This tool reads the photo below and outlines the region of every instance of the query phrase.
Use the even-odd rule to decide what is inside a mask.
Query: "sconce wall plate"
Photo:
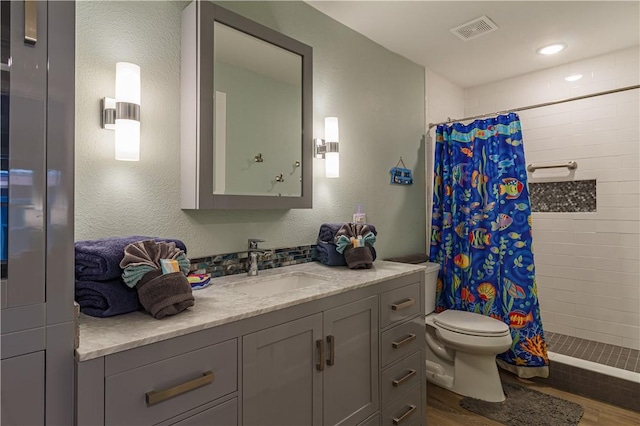
[[[102,116],[101,124],[103,129],[110,130],[115,130],[115,122],[116,118],[121,119],[125,119],[137,121],[140,121],[140,105],[127,102],[118,102],[113,98],[104,97],[101,102]]]
[[[323,139],[319,138],[315,138],[314,141],[315,152],[314,153],[316,158],[325,159],[327,153],[333,153],[331,152],[339,153],[339,142],[327,142]]]

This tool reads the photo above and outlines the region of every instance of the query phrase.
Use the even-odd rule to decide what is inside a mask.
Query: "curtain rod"
[[[561,100],[548,102],[512,109],[495,112],[467,117],[459,119],[448,119],[448,121],[436,123],[429,123],[429,130],[437,125],[446,124],[450,124],[454,122],[459,122],[496,115],[504,114],[548,106],[574,101],[580,100],[603,95],[611,94],[624,91],[636,89],[640,88],[640,85],[633,85],[620,88],[574,97]]]

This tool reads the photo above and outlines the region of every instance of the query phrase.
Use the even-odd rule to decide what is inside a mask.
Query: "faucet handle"
[[[248,249],[251,250],[257,250],[258,248],[258,244],[261,242],[265,242],[265,240],[259,239],[254,239],[250,238],[249,240],[248,238]]]

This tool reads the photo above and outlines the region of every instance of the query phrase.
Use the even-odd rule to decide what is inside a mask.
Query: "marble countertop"
[[[424,266],[381,261],[375,261],[372,269],[351,270],[346,267],[330,267],[314,262],[261,271],[257,277],[248,277],[245,273],[212,279],[212,285],[200,290],[194,290],[195,306],[177,315],[158,320],[143,312],[138,312],[107,318],[96,318],[81,314],[79,320],[79,346],[76,350],[76,359],[84,361],[229,323],[363,287],[424,270]],[[288,275],[301,275],[319,279],[311,285],[294,290],[267,296],[256,296],[239,291],[244,283],[257,283],[268,286],[270,280]]]

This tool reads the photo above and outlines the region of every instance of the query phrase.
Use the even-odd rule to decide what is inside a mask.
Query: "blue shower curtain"
[[[513,339],[512,348],[497,357],[498,364],[522,377],[548,377],[548,360],[537,295],[534,261],[532,252],[531,213],[520,121],[517,114],[512,113],[463,125],[459,123],[438,126],[436,132],[433,205],[430,258],[441,265],[437,287],[437,312],[452,309],[474,312],[498,319],[509,325]]]

